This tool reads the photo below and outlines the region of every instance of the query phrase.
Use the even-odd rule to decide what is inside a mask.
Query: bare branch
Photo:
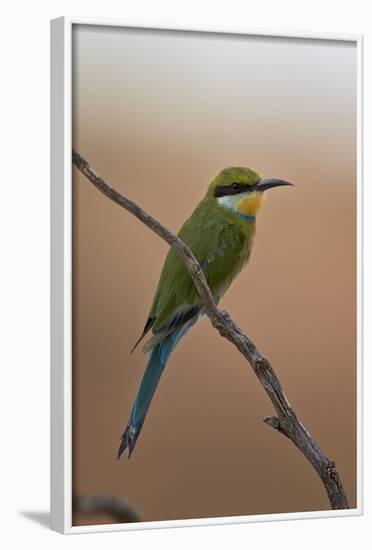
[[[80,513],[84,514],[99,515],[103,514],[109,516],[116,523],[126,523],[143,521],[137,511],[125,500],[110,494],[97,494],[93,495],[73,495],[73,513],[76,514]]]
[[[327,457],[300,422],[285,395],[278,378],[269,362],[257,349],[254,344],[231,318],[228,313],[220,310],[216,305],[200,265],[189,248],[178,238],[136,204],[111,187],[93,171],[89,164],[73,149],[72,154],[73,164],[87,177],[90,182],[109,198],[133,214],[174,248],[182,258],[196,287],[205,310],[213,326],[221,335],[232,343],[248,361],[271,401],[278,417],[265,417],[264,422],[289,438],[304,455],[312,465],[318,474],[326,490],[332,509],[345,509],[349,508],[346,494],[334,462]]]

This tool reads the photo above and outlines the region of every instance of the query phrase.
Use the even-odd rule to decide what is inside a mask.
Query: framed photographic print
[[[354,515],[362,512],[361,369],[361,67],[362,41],[361,36],[261,33],[240,29],[128,27],[124,22],[62,18],[52,21],[52,469],[51,486],[52,528],[67,533]]]

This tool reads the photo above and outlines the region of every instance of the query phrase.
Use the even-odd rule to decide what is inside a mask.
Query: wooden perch
[[[138,512],[125,500],[110,494],[98,494],[94,495],[74,495],[72,505],[73,513],[76,514],[105,515],[111,518],[116,523],[124,523],[139,522],[143,521]]]
[[[277,416],[265,417],[264,422],[290,439],[305,456],[315,469],[324,486],[333,509],[345,509],[349,508],[346,494],[334,462],[328,458],[303,426],[286,398],[278,378],[269,362],[257,349],[254,344],[231,318],[228,313],[219,309],[216,305],[200,265],[189,248],[177,237],[135,203],[108,185],[74,149],[72,155],[73,164],[104,194],[113,201],[127,210],[135,216],[176,250],[182,258],[196,287],[205,310],[213,326],[221,335],[232,343],[248,361],[271,401],[275,409]]]

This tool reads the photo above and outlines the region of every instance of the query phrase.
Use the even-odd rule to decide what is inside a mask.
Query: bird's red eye
[[[234,191],[239,191],[241,187],[242,186],[238,183],[233,183],[232,186],[231,186]]]

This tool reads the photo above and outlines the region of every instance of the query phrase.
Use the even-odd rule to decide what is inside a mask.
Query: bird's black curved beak
[[[293,186],[295,185],[291,183],[284,180],[273,178],[275,179],[264,179],[260,180],[255,184],[256,190],[260,191],[262,192],[275,187],[284,186]]]

